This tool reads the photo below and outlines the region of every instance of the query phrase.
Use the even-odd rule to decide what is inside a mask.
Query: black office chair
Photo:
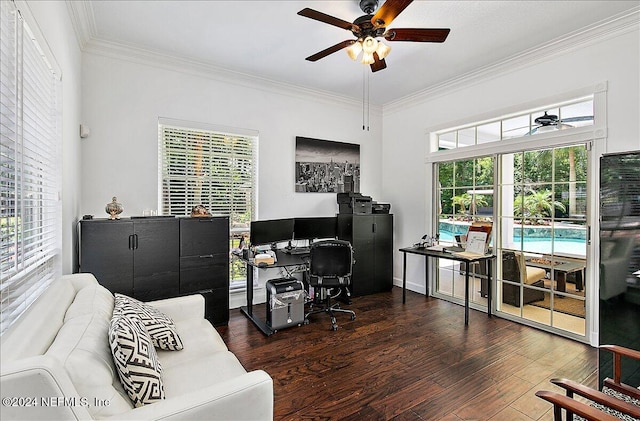
[[[339,303],[332,304],[331,301],[343,293],[350,295],[348,288],[351,283],[351,279],[353,260],[353,251],[349,242],[340,240],[322,240],[311,244],[310,248],[308,277],[309,285],[314,287],[315,297],[311,303],[310,310],[305,316],[304,323],[309,324],[309,315],[320,313],[328,313],[331,318],[331,330],[338,330],[335,313],[339,312],[351,314],[351,320],[354,320],[356,316],[354,311],[339,308]],[[313,309],[313,305],[318,305],[322,308]]]

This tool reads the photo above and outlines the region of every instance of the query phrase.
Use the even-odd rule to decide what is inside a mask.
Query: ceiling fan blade
[[[341,42],[330,47],[306,58],[306,60],[314,62],[331,54],[351,45],[357,41],[354,40],[348,40]]]
[[[380,59],[377,52],[374,52],[373,56],[374,56],[375,61],[371,64],[370,65],[372,72],[377,72],[377,71],[385,69],[387,67],[384,59]]]
[[[358,29],[357,26],[352,23],[326,14],[309,8],[305,8],[297,13],[298,15],[306,17],[338,27],[344,29],[351,31],[355,28]]]
[[[376,28],[389,26],[393,20],[410,4],[411,4],[413,0],[386,0],[384,4],[378,10],[372,18],[371,22]]]
[[[592,116],[581,116],[579,117],[574,117],[564,118],[560,120],[562,123],[567,122],[586,121],[589,121],[594,119],[594,117]]]
[[[388,29],[383,35],[384,38],[389,41],[400,41],[423,42],[431,42],[440,43],[445,41],[450,31],[449,28],[401,28],[397,29]]]

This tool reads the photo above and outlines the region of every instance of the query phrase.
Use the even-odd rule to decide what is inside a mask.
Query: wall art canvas
[[[296,137],[295,178],[295,188],[297,192],[331,193],[360,192],[360,145],[324,140],[302,137]]]

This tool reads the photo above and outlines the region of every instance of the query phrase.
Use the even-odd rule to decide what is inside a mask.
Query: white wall
[[[80,117],[81,52],[67,11],[67,7],[64,1],[32,1],[16,3],[23,12],[26,7],[29,11],[25,17],[30,25],[36,23],[43,35],[62,73],[62,113],[61,117],[62,127],[62,232],[62,267],[63,273],[71,273],[74,267],[75,251],[75,238],[74,234],[80,206],[80,189],[81,171],[79,127]]]

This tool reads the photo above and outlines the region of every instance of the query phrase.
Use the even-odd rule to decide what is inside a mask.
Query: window
[[[256,168],[257,134],[241,130],[221,130],[196,123],[184,122],[161,119],[159,123],[160,192],[162,213],[166,215],[189,215],[193,206],[202,205],[213,215],[229,215],[231,227],[231,248],[237,247],[241,237],[248,234],[256,203]],[[239,285],[244,286],[241,280],[246,279],[244,264],[232,261],[230,265],[230,278],[232,286]]]
[[[449,130],[438,134],[438,143],[439,149],[453,149],[527,136],[531,136],[542,133],[546,133],[553,130],[562,130],[594,124],[593,97],[574,100],[560,105],[556,105],[526,113],[511,116],[481,124]]]
[[[58,108],[59,78],[56,71],[41,48],[32,30],[22,18],[13,2],[2,1],[0,12],[0,128],[1,132],[0,153],[0,273],[1,320],[0,332],[4,332],[61,272],[60,261],[61,226],[59,192],[61,174],[60,157],[59,113]]]

